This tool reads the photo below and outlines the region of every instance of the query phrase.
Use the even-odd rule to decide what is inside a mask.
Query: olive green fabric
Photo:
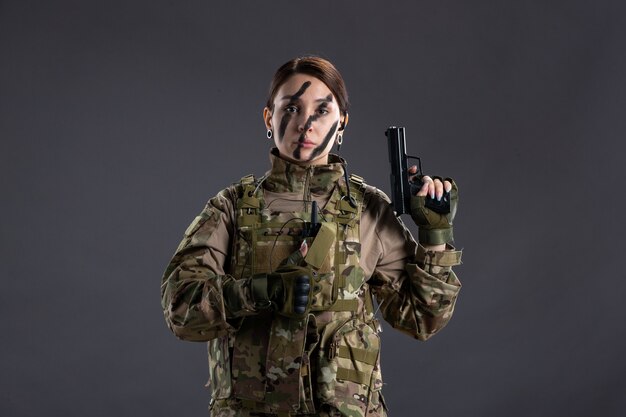
[[[306,263],[319,270],[323,265],[325,260],[328,256],[328,252],[335,242],[337,229],[335,224],[328,222],[322,222],[310,248],[307,253],[305,259]]]
[[[452,184],[450,195],[450,212],[446,214],[440,214],[426,207],[426,196],[411,195],[411,216],[419,228],[418,239],[421,244],[430,245],[436,245],[453,242],[453,220],[456,213],[458,202],[458,189],[456,184],[452,179],[447,178]]]

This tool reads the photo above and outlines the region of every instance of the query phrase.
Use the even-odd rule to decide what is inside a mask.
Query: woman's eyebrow
[[[332,94],[329,94],[329,95],[323,98],[321,98],[314,101],[319,102],[331,103],[333,101],[333,97]]]

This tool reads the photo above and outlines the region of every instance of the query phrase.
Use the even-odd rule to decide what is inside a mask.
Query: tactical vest
[[[337,183],[327,204],[321,208],[321,226],[317,236],[307,239],[310,248],[304,260],[313,268],[312,286],[314,291],[310,314],[302,320],[292,319],[267,311],[242,319],[236,332],[209,342],[209,358],[214,399],[235,397],[247,409],[286,416],[301,413],[313,413],[320,404],[327,404],[351,414],[377,416],[376,409],[382,409],[377,391],[383,386],[380,377],[378,324],[373,317],[371,296],[364,272],[360,266],[360,221],[365,187],[361,178],[353,174],[350,178],[352,205],[346,190]],[[260,184],[248,175],[237,186],[237,225],[230,265],[230,274],[237,279],[274,271],[285,258],[298,249],[305,223],[311,221],[311,212],[275,212],[273,207],[266,208]]]

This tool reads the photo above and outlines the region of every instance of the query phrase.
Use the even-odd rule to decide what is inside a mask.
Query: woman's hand
[[[412,165],[408,170],[409,174],[409,180],[412,182],[418,179],[423,183],[418,192],[413,196],[411,196],[411,216],[419,228],[419,242],[428,250],[438,251],[445,250],[446,244],[452,241],[453,236],[452,231],[452,222],[456,213],[458,197],[458,191],[455,182],[448,178],[444,180],[439,177],[422,176],[416,179],[417,167]],[[441,200],[445,192],[450,194],[450,213],[438,213],[426,207],[426,198]]]
[[[312,282],[313,271],[306,264],[304,257],[308,251],[308,245],[304,240],[299,249],[294,252],[282,262],[274,272],[267,274],[267,291],[269,300],[279,314],[293,318],[302,318],[309,312],[312,300]]]
[[[416,195],[424,197],[429,195],[433,199],[440,200],[445,192],[450,192],[452,188],[452,183],[446,179],[442,182],[440,178],[434,178],[434,179],[429,176],[423,176],[420,180],[424,183]],[[416,178],[417,166],[413,165],[408,169],[409,175],[410,173],[409,179],[412,183]]]

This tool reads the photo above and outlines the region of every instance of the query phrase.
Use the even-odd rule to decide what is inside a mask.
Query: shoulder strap
[[[362,177],[351,173],[349,179],[350,184],[348,190],[346,190],[342,190],[343,196],[336,203],[336,208],[339,213],[336,217],[336,221],[341,224],[352,226],[359,216],[363,205],[365,185]],[[349,190],[351,196],[354,203],[357,203],[355,208],[350,202],[347,195],[346,195]]]
[[[239,183],[245,185],[252,184],[255,182],[255,178],[253,174],[249,174],[244,176],[240,179]]]
[[[363,186],[364,186],[364,179],[361,177],[353,173],[352,172],[349,176],[349,178],[351,181],[353,183],[359,187],[359,188]]]
[[[251,226],[258,220],[258,210],[261,204],[261,201],[256,192],[256,182],[253,175],[247,175],[242,177],[238,184],[237,206],[238,212],[238,224],[241,226]]]
[[[366,188],[366,184],[363,178],[355,174],[350,174],[349,179],[354,189],[353,194],[356,194],[352,197],[356,199],[357,203],[362,204]]]

